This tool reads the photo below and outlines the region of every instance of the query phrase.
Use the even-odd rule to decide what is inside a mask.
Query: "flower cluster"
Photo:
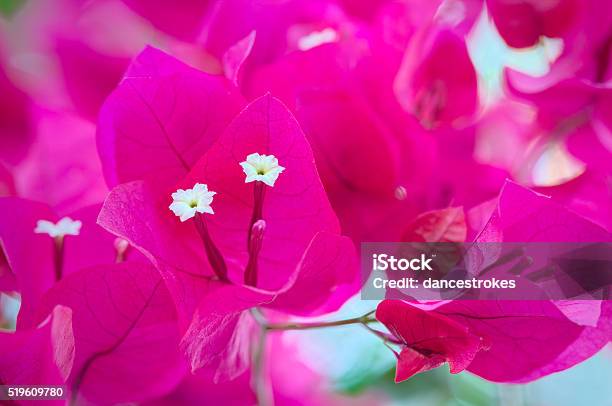
[[[0,385],[65,385],[69,404],[210,404],[230,401],[234,404],[341,404],[355,401],[330,390],[325,377],[310,369],[287,342],[285,331],[358,324],[382,341],[397,358],[396,382],[447,363],[452,374],[466,370],[492,382],[525,383],[571,367],[599,352],[612,338],[612,301],[486,301],[452,300],[424,304],[407,297],[384,299],[364,315],[327,322],[302,319],[328,315],[357,297],[361,283],[357,249],[366,241],[451,242],[612,242],[612,86],[612,12],[600,1],[467,0],[391,1],[324,0],[185,2],[98,0],[79,2],[49,0],[12,3],[15,9],[0,20]],[[514,61],[529,52],[540,57],[538,69]],[[384,395],[366,393],[364,404],[385,403]],[[19,303],[18,313],[6,307],[4,297]],[[503,51],[489,52],[493,42]]]

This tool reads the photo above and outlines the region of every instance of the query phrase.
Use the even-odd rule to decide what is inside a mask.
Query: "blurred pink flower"
[[[509,46],[517,48],[525,48],[535,45],[543,36],[550,37],[563,37],[567,35],[576,23],[584,8],[578,0],[561,0],[550,2],[539,2],[535,0],[485,0],[488,10],[500,34]],[[588,3],[587,0],[581,3]]]
[[[46,205],[19,198],[1,198],[0,203],[0,212],[14,214],[0,216],[0,240],[8,266],[6,270],[15,278],[15,288],[21,295],[21,306],[18,319],[18,328],[35,327],[35,315],[39,308],[41,299],[45,293],[57,283],[58,279],[87,267],[113,263],[117,258],[118,253],[114,245],[114,237],[96,224],[96,218],[101,206],[91,206],[69,213],[68,217],[82,224],[78,236],[69,235],[63,238],[59,248],[55,238],[47,234],[34,233],[39,221],[44,220],[54,223],[61,218]],[[137,252],[128,252],[123,254],[124,259],[129,260],[141,258]]]

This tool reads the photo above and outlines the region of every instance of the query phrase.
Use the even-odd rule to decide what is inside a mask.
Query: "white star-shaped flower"
[[[256,181],[260,181],[272,187],[280,174],[286,169],[279,165],[277,158],[273,155],[261,155],[258,153],[253,153],[247,156],[246,161],[240,163],[246,176],[245,183]]]
[[[194,217],[198,213],[204,213],[215,214],[211,206],[210,206],[216,193],[208,190],[208,186],[205,184],[196,183],[192,189],[180,189],[173,193],[172,194],[173,201],[168,208],[177,216],[179,216],[182,222]]]
[[[301,51],[305,51],[327,43],[338,42],[338,33],[332,28],[328,27],[320,31],[315,31],[311,33],[300,38],[298,42],[298,47]]]
[[[46,220],[38,220],[34,232],[40,234],[47,234],[54,238],[58,237],[62,237],[66,235],[72,235],[76,236],[79,235],[82,224],[82,221],[74,220],[69,217],[64,217],[56,223]]]

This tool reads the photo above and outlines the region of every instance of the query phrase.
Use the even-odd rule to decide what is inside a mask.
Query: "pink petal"
[[[11,173],[4,165],[0,164],[0,197],[15,196],[16,192],[13,177]]]
[[[21,296],[21,306],[18,319],[18,328],[30,328],[35,325],[34,314],[39,305],[41,297],[55,282],[55,274],[53,258],[53,239],[47,235],[34,233],[37,221],[43,219],[56,222],[58,217],[48,208],[44,205],[17,198],[1,198],[0,203],[0,212],[11,214],[0,216],[0,241],[8,264],[15,277]],[[36,255],[31,254],[36,251]]]
[[[316,234],[302,258],[295,275],[295,280],[287,290],[279,294],[269,306],[271,308],[302,316],[326,313],[337,310],[343,303],[356,293],[359,287],[355,250],[352,242],[349,238],[326,232]]]
[[[169,7],[164,2],[141,0],[123,0],[130,8],[148,20],[157,28],[183,40],[193,40],[198,34],[203,27],[205,17],[211,2],[210,0],[192,0],[179,2]]]
[[[589,242],[610,241],[612,237],[609,232],[557,204],[547,197],[536,193],[515,183],[507,181],[501,192],[496,210],[478,240],[487,241],[486,235],[499,235],[502,241],[511,242],[565,242],[569,241],[578,242],[584,241]]]
[[[60,63],[67,91],[71,98],[77,111],[86,117],[95,120],[102,104],[118,83],[129,62],[126,57],[115,57],[102,54],[81,41],[59,38],[57,42],[55,51]]]
[[[248,287],[222,284],[211,284],[205,294],[205,298],[197,308],[190,326],[181,341],[181,346],[185,351],[190,362],[192,373],[203,367],[214,371],[214,382],[234,379],[244,372],[250,364],[251,351],[257,327],[253,318],[248,312],[249,309],[271,302],[274,298],[273,294]]]
[[[461,372],[469,366],[481,347],[481,341],[479,335],[474,333],[464,326],[434,311],[428,311],[415,307],[408,303],[397,300],[385,300],[377,306],[376,318],[388,328],[390,332],[402,342],[403,349],[399,355],[396,376],[396,383],[407,379],[413,375],[436,367],[445,362],[449,363],[451,373]]]
[[[547,4],[540,4],[536,1],[530,0],[515,1],[501,0],[487,0],[486,4],[498,31],[509,46],[517,48],[525,48],[535,45],[539,40],[541,36],[554,37],[560,37],[567,33],[580,14],[579,2],[574,0],[562,0]]]
[[[0,159],[6,162],[13,164],[17,163],[25,156],[33,135],[33,127],[30,116],[31,102],[28,96],[11,81],[8,76],[3,65],[4,61],[0,58],[0,92],[3,96],[0,100]]]
[[[12,333],[0,332],[0,381],[7,385],[64,385],[65,380],[72,370],[75,354],[75,345],[72,327],[72,311],[64,306],[57,306],[51,309],[51,314],[35,328],[27,330],[22,330]],[[57,405],[66,404],[63,399],[52,403]]]
[[[39,314],[43,314],[51,307],[59,303],[72,309],[75,350],[73,367],[67,382],[73,391],[72,396],[95,403],[111,403],[137,401],[161,395],[172,389],[181,379],[185,371],[185,364],[178,350],[179,334],[174,307],[163,282],[158,273],[150,264],[128,263],[89,268],[67,276],[47,294]]]
[[[441,125],[458,127],[468,124],[472,116],[476,112],[478,105],[477,81],[475,69],[469,57],[465,41],[451,30],[441,29],[433,32],[424,30],[414,36],[405,54],[402,64],[395,80],[394,89],[398,99],[405,110],[415,115],[426,128],[434,128]],[[453,69],[448,69],[448,60],[453,60]]]
[[[446,304],[437,310],[443,314],[467,326],[476,334],[483,337],[485,349],[477,354],[468,370],[486,379],[497,382],[522,382],[546,375],[546,371],[555,360],[578,339],[584,328],[573,323],[562,314],[552,302],[542,301],[501,301],[493,302],[457,301]],[[584,353],[577,351],[570,360],[572,365],[590,356],[594,352]],[[595,345],[600,348],[602,344]]]
[[[239,77],[242,67],[252,50],[256,37],[256,31],[252,31],[248,35],[239,41],[227,50],[223,56],[223,63],[225,76],[235,85],[238,86]]]
[[[298,97],[298,115],[312,146],[320,175],[333,206],[340,219],[343,231],[357,242],[365,239],[376,240],[396,240],[416,210],[416,197],[421,195],[421,175],[427,171],[425,164],[414,165],[412,147],[417,141],[402,134],[393,132],[385,120],[377,115],[354,90],[335,89],[304,91]],[[418,152],[428,156],[427,146]]]
[[[128,181],[148,178],[170,185],[187,172],[216,139],[242,106],[242,98],[225,77],[210,75],[194,69],[158,50],[149,47],[136,57],[120,84],[104,103],[100,114],[98,130],[98,145],[106,179],[110,185]]]
[[[600,210],[604,207],[612,200],[612,191],[608,186],[605,175],[593,171],[587,170],[585,173],[570,181],[554,187],[548,187],[538,188],[537,191],[545,195],[550,195],[552,199],[578,214],[608,230],[612,230],[612,212],[608,210]]]
[[[95,142],[95,127],[89,122],[77,116],[38,108],[35,113],[37,138],[31,145],[31,150],[28,156],[14,171],[16,187],[21,197],[39,201],[49,204],[60,213],[64,214],[85,206],[101,202],[108,191],[104,180]]]
[[[213,274],[205,254],[202,241],[192,222],[182,224],[167,207],[172,201],[170,195],[173,190],[167,190],[151,183],[141,182],[130,182],[118,186],[111,191],[99,215],[98,222],[102,227],[119,237],[128,241],[132,247],[140,251],[154,264],[161,273],[175,302],[182,328],[190,323],[192,315],[207,289],[209,279]]]
[[[45,205],[18,198],[2,198],[0,202],[0,211],[7,213],[19,213],[19,215],[0,216],[0,241],[11,273],[14,277],[14,285],[10,283],[13,278],[4,274],[7,268],[3,268],[2,280],[21,293],[21,306],[18,319],[19,328],[31,327],[35,321],[33,317],[43,294],[56,283],[54,260],[54,239],[47,235],[34,233],[38,219],[57,222],[60,218]],[[117,255],[114,245],[115,237],[95,223],[100,206],[90,206],[67,215],[71,218],[83,222],[79,236],[64,236],[62,277],[91,266],[114,263]],[[137,260],[141,258],[137,252],[128,252],[125,260]],[[37,252],[33,257],[32,252]]]

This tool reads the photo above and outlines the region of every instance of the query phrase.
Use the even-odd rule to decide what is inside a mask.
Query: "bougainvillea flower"
[[[552,147],[564,151],[565,158],[570,164],[565,164],[556,159],[548,163],[549,171],[558,176],[567,170],[567,175],[561,176],[561,180],[567,181],[575,178],[585,171],[590,173],[583,178],[604,180],[590,188],[590,196],[599,200],[606,197],[608,193],[607,187],[602,187],[612,172],[609,155],[612,150],[612,122],[610,118],[610,106],[612,106],[612,93],[608,86],[598,82],[594,77],[562,79],[542,87],[536,79],[517,72],[508,70],[506,75],[509,89],[512,95],[528,103],[537,108],[537,119],[531,130],[535,135],[531,148],[531,155],[537,158],[535,165],[540,162],[545,162],[545,155]],[[593,218],[593,211],[600,212],[598,221],[607,216],[596,209],[591,211],[589,217]],[[563,182],[556,182],[551,185],[544,184],[544,186],[556,186]],[[575,198],[586,200],[584,196],[574,195]],[[602,197],[597,198],[593,193]],[[576,183],[586,183],[582,181]]]
[[[9,270],[16,280],[15,290],[20,291],[22,300],[18,321],[18,328],[31,327],[35,321],[33,317],[44,293],[63,277],[88,266],[114,263],[118,258],[125,260],[139,257],[138,253],[129,249],[120,253],[115,246],[115,237],[96,224],[96,219],[100,206],[90,206],[70,213],[68,217],[60,217],[46,205],[18,198],[1,198],[0,203],[0,212],[5,213],[0,218],[0,240]],[[58,224],[67,223],[67,218],[73,219],[68,223],[81,222],[80,228],[69,227],[60,233],[56,233]],[[34,257],[31,252],[37,252]]]
[[[347,298],[351,291],[342,286],[353,286],[356,274],[353,262],[353,249],[350,240],[339,235],[339,225],[325,194],[314,165],[312,152],[296,120],[284,106],[269,94],[254,101],[234,119],[224,132],[176,187],[185,190],[205,181],[208,189],[216,192],[212,207],[215,214],[198,214],[187,222],[182,222],[167,208],[172,190],[162,190],[147,182],[133,182],[117,186],[107,199],[98,220],[101,225],[143,251],[162,273],[176,304],[181,320],[187,331],[182,343],[190,357],[192,369],[213,365],[217,367],[217,378],[238,376],[247,366],[245,348],[247,353],[251,326],[255,323],[245,311],[261,305],[294,314],[307,315],[330,311],[329,302],[337,306],[344,300],[333,299],[338,295]],[[271,186],[260,181],[245,183],[246,176],[240,163],[255,152],[275,158],[285,169]]]
[[[451,202],[470,205],[495,196],[507,174],[503,171],[477,162],[472,157],[474,146],[474,128],[461,133],[435,134],[435,139],[402,109],[393,92],[393,79],[399,67],[403,50],[397,51],[384,43],[388,38],[379,38],[377,33],[355,38],[342,38],[335,42],[322,44],[310,49],[291,52],[272,63],[256,67],[243,79],[242,88],[250,98],[270,91],[294,110],[314,151],[318,169],[333,206],[340,219],[343,231],[357,242],[365,239],[396,240],[412,218],[421,210],[447,205]],[[475,171],[486,174],[479,186],[465,184],[464,175]],[[366,174],[360,169],[362,162],[369,160],[378,162],[376,173]],[[439,187],[429,189],[424,182],[425,178],[429,186],[440,183]],[[472,94],[476,96],[475,80]],[[397,219],[406,219],[405,223]]]
[[[175,310],[167,290],[159,274],[151,264],[138,262],[125,262],[82,269],[67,276],[46,293],[38,310],[39,317],[44,317],[49,310],[58,305],[70,308],[72,315],[72,333],[75,347],[71,354],[58,354],[60,366],[69,362],[64,357],[70,355],[71,368],[68,375],[64,377],[71,399],[99,404],[123,403],[142,400],[165,394],[181,380],[186,370],[184,358],[178,350],[179,334]]]
[[[491,0],[487,2],[494,21],[502,36],[509,45],[519,47],[535,45],[543,36],[561,38],[563,46],[561,53],[551,61],[550,72],[532,82],[543,86],[559,80],[575,78],[603,83],[610,79],[610,34],[609,27],[612,22],[611,15],[606,7],[597,1],[562,0],[546,3],[527,0],[516,1],[498,0]],[[564,100],[571,101],[571,97],[565,96]]]
[[[566,369],[588,358],[609,342],[611,332],[610,311],[608,302],[551,301],[478,301],[460,300],[438,303],[431,305],[410,304],[394,301],[385,301],[392,304],[384,306],[414,306],[434,318],[440,315],[451,320],[468,333],[482,339],[481,346],[477,354],[467,351],[464,355],[470,358],[468,370],[486,379],[498,382],[527,382],[551,373]],[[612,241],[612,235],[598,226],[558,205],[549,198],[511,182],[507,182],[496,204],[480,213],[488,213],[488,220],[478,234],[477,241],[495,242],[556,241]],[[398,364],[398,375],[403,367],[401,355]],[[407,323],[406,318],[396,317],[392,321],[402,320]],[[386,318],[378,319],[389,326]],[[420,329],[411,329],[414,334]]]
[[[337,32],[344,31],[349,20],[342,9],[336,4],[328,0],[292,0],[284,2],[257,2],[241,0],[233,0],[216,5],[208,17],[201,38],[206,49],[214,55],[220,58],[231,47],[254,31],[256,32],[256,39],[250,54],[248,65],[257,65],[268,63],[285,54],[298,48],[300,38],[305,37],[312,33],[320,32],[327,28]]]
[[[362,58],[361,52],[355,52],[350,43],[328,43],[303,51],[295,51],[273,63],[261,67],[245,78],[243,87],[251,97],[270,91],[295,111],[314,152],[318,170],[331,202],[341,222],[343,232],[359,242],[364,239],[397,240],[401,226],[398,218],[409,219],[427,199],[422,199],[423,187],[422,180],[430,175],[429,159],[423,158],[430,155],[428,140],[420,138],[418,130],[407,135],[400,129],[405,119],[396,119],[405,114],[394,99],[389,85],[389,94],[384,96],[366,94],[366,84],[379,78],[379,72],[364,66],[361,71],[352,73],[349,67]],[[377,171],[362,171],[363,162],[377,161]],[[413,155],[417,153],[416,145],[419,141],[419,160]],[[364,91],[354,84],[364,82]]]
[[[513,1],[509,0],[486,0],[488,10],[500,34],[509,46],[517,48],[525,48],[535,45],[543,36],[550,37],[562,37],[568,34],[578,20],[582,11],[578,0],[562,0],[551,2],[541,2],[530,0]]]
[[[468,328],[445,316],[420,309],[400,300],[385,300],[378,305],[376,312],[376,318],[387,327],[401,347],[401,352],[397,354],[398,360],[395,381],[400,382],[408,379],[415,374],[435,368],[444,363],[449,363],[450,373],[459,373],[468,367],[481,347],[481,338],[470,332]]]
[[[422,30],[413,37],[406,51],[402,65],[395,80],[394,88],[398,99],[406,111],[415,115],[425,128],[434,128],[442,125],[458,127],[463,126],[470,122],[478,107],[478,96],[476,72],[468,54],[465,40],[448,28],[438,30]],[[452,59],[454,63],[453,69],[448,69],[448,58]]]
[[[124,78],[105,103],[100,114],[98,130],[98,145],[106,179],[109,185],[113,186],[121,182],[143,179],[155,179],[159,182],[172,184],[188,172],[191,167],[212,144],[243,105],[242,98],[231,82],[223,76],[213,76],[190,67],[162,52],[153,48],[147,48],[133,61]]]
[[[479,352],[470,366],[469,370],[487,379],[495,381],[524,382],[570,367],[594,354],[610,340],[610,314],[606,302],[590,301],[588,305],[576,307],[576,301],[557,302],[537,301],[499,301],[493,302],[455,301],[442,304],[435,310],[469,327],[473,333],[483,338],[486,349]],[[490,242],[502,241],[511,242],[580,242],[612,241],[612,235],[607,231],[557,204],[549,198],[507,181],[488,221],[477,237],[477,241]]]

